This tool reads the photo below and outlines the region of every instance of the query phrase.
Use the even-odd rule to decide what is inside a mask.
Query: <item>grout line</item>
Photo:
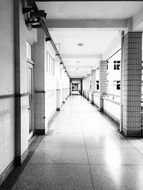
[[[94,182],[92,174],[91,167],[89,160],[89,155],[88,154],[86,142],[83,129],[82,125],[81,120],[80,120],[82,131],[84,141],[86,153],[87,155],[88,164],[90,173],[91,181],[92,182],[93,190],[95,190]]]
[[[65,163],[67,162],[63,163],[39,163],[41,162],[37,163],[39,162],[35,163],[30,162],[27,164],[33,165],[37,164],[46,165],[71,165],[75,166],[73,165],[86,166],[90,166],[88,165],[93,166],[107,166],[107,164],[88,164],[74,163]],[[132,164],[120,164],[123,166],[143,166],[143,164],[134,164],[130,163]]]
[[[143,156],[143,152],[142,154],[131,142],[127,139],[128,143],[138,152],[141,156]]]

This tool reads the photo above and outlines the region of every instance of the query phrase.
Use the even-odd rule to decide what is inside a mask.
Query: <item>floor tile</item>
[[[65,147],[73,147],[77,148],[75,147],[84,148],[85,146],[84,140],[83,136],[74,136],[58,135],[53,135],[51,136],[46,137],[48,138],[44,138],[39,147],[39,148],[44,147],[62,147],[60,148]]]
[[[91,182],[90,175],[89,167],[86,165],[75,165],[51,164],[31,164],[27,167],[26,167],[24,171],[15,185],[12,190],[27,190],[31,189],[36,190],[88,190],[93,190],[93,187]]]
[[[115,146],[114,147],[106,146],[108,147],[100,148],[87,148],[88,155],[89,159],[89,163],[92,164],[104,164],[108,165],[113,164],[118,165],[127,164],[143,165],[143,156],[138,152],[134,149],[129,148],[119,147],[119,148]]]
[[[48,147],[44,148],[43,146],[43,149],[37,149],[35,153],[31,159],[30,162],[33,163],[54,163],[52,164],[59,163],[63,163],[80,164],[88,164],[87,156],[86,151],[84,148],[64,148]]]
[[[101,165],[93,165],[95,166],[91,166],[92,175],[94,184],[94,188],[97,190],[137,190],[141,190],[143,186],[142,175],[143,177],[143,166],[140,166],[122,165],[114,167],[114,165],[109,166]]]

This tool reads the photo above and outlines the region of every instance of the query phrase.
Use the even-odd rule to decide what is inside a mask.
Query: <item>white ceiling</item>
[[[102,2],[97,1],[95,2],[41,2],[37,3],[37,4],[40,9],[43,9],[49,14],[47,15],[48,19],[80,19],[93,19],[91,18],[98,19],[113,19],[117,18],[119,19],[128,18],[134,16],[142,7],[143,9],[143,2],[141,1],[117,1],[119,2],[113,1],[100,1]]]
[[[53,28],[49,30],[52,37],[55,43],[60,43],[60,53],[63,59],[66,63],[66,67],[68,71],[70,76],[75,77],[79,77],[84,76],[90,73],[92,69],[98,67],[99,63],[99,57],[100,55],[100,58],[103,53],[110,45],[119,34],[119,31],[115,30],[106,30],[86,28],[82,29],[82,28],[78,29],[78,28],[57,28]],[[84,44],[82,47],[78,46],[78,43],[82,43]],[[80,60],[80,64],[76,62]],[[78,71],[77,69],[76,71],[77,67],[78,65]],[[84,70],[83,68],[84,65]]]
[[[79,28],[81,29],[76,28],[72,29],[73,28],[54,28],[56,29],[51,29],[49,30],[52,36],[55,43],[60,43],[60,53],[66,55],[74,54],[81,55],[87,55],[102,54],[110,44],[116,37],[119,33],[119,31],[113,30],[115,31],[109,30],[94,29],[88,28]],[[83,43],[85,44],[81,47],[80,48],[77,44],[79,43]]]
[[[64,61],[66,67],[71,77],[83,77],[90,73],[92,68],[93,69],[99,66],[99,56],[104,54],[102,53],[107,52],[110,46],[115,43],[115,39],[120,38],[119,30],[90,28],[50,28],[49,30],[52,37],[55,43],[60,43],[60,53]],[[87,2],[37,2],[38,8],[46,11],[48,19],[104,19],[126,19],[132,17],[138,13],[143,7],[143,1],[129,1],[125,2],[125,1],[118,2],[112,1],[113,2],[105,1],[100,1],[92,2]],[[81,48],[76,44],[82,43],[84,44]],[[76,62],[79,61],[79,63]]]
[[[73,58],[67,59],[69,58],[65,59],[64,60],[65,65],[67,69],[67,70],[72,77],[78,77],[76,78],[81,77],[86,76],[86,75],[91,73],[91,69],[92,70],[98,67],[99,65],[99,63],[100,59],[98,58],[81,58],[73,59],[75,58],[71,59]]]

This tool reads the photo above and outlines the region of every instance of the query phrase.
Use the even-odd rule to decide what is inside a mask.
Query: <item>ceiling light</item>
[[[85,44],[83,43],[78,43],[77,45],[81,47]]]
[[[80,63],[80,61],[76,61],[76,63]]]

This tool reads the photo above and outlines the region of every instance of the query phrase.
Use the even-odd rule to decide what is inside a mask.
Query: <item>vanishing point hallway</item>
[[[114,190],[118,189],[127,190],[141,190],[143,186],[143,140],[130,139],[126,139],[120,135],[113,123],[82,97],[80,96],[70,96],[56,117],[51,126],[49,135],[43,137],[43,138],[35,152],[25,167],[23,171],[11,190],[90,190]],[[36,145],[37,141],[35,141],[32,146]]]

